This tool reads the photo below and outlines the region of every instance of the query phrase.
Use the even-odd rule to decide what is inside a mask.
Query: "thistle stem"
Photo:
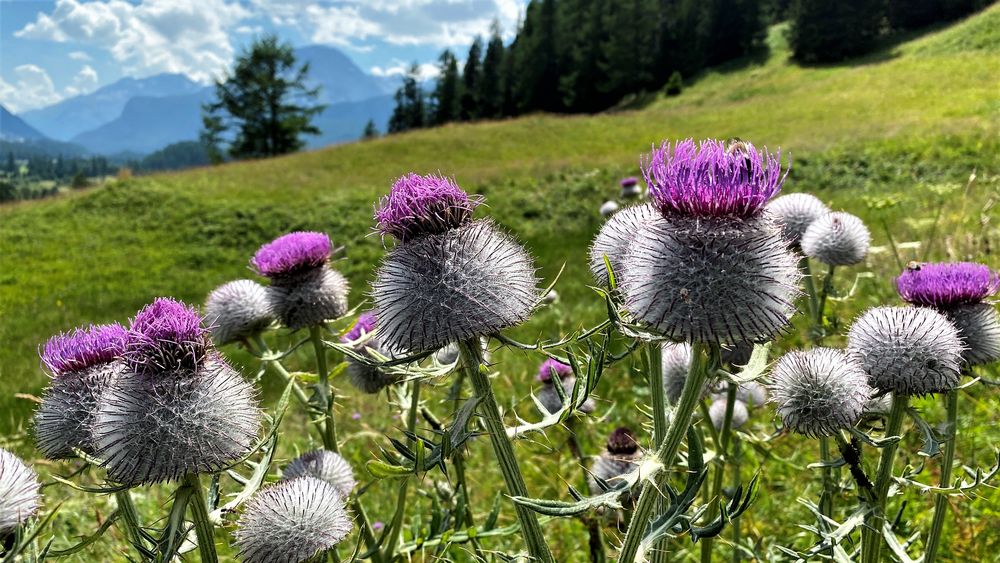
[[[802,256],[799,261],[799,269],[803,275],[803,281],[809,301],[810,320],[812,321],[817,317],[818,305],[817,293],[811,270],[809,258],[806,256]]]
[[[941,461],[940,486],[944,488],[951,486],[952,467],[955,455],[958,428],[957,421],[958,390],[954,389],[946,393],[947,423],[950,435],[945,445]],[[924,563],[934,563],[939,545],[948,506],[948,494],[938,494],[935,499],[934,514],[931,529],[926,544],[924,559]]]
[[[653,423],[654,429],[653,433],[654,447],[658,448],[663,443],[668,429],[667,408],[665,397],[662,367],[662,348],[658,342],[649,342],[645,348],[646,366],[650,388]],[[666,549],[666,541],[664,538],[652,552],[652,563],[666,563],[669,559]],[[656,513],[663,511],[665,506],[662,496],[657,504]]]
[[[333,413],[335,397],[329,384],[329,373],[327,365],[326,348],[322,340],[320,326],[314,326],[309,329],[315,353],[316,359],[318,380],[317,389],[320,402],[324,412],[324,421],[322,426],[324,447],[328,450],[339,453],[339,447],[337,442],[336,427]]]
[[[653,482],[645,481],[631,519],[619,556],[619,561],[625,563],[634,562],[645,532],[653,516],[654,508],[660,496],[659,490],[669,477],[667,470],[674,460],[690,424],[693,411],[699,402],[704,383],[708,377],[706,352],[703,344],[696,343],[692,345],[692,358],[690,367],[681,396],[675,409],[664,440],[655,454],[663,466],[656,475]]]
[[[478,338],[473,338],[467,341],[459,343],[463,368],[480,402],[478,408],[488,432],[490,440],[497,458],[509,495],[527,497],[528,492],[514,453],[513,446],[508,438],[488,375],[483,364],[481,344]],[[525,543],[530,555],[536,560],[542,563],[553,563],[554,559],[547,545],[535,513],[525,506],[515,504],[515,509]]]
[[[727,451],[732,432],[732,419],[737,393],[737,385],[733,383],[728,383],[726,409],[720,435],[719,447],[716,458],[717,463],[715,469],[709,502],[716,501],[709,513],[710,518],[715,518],[720,512],[720,504],[725,499],[722,499],[722,489],[728,456]],[[701,562],[706,563],[712,562],[713,537],[708,537],[701,540]],[[714,426],[709,417],[708,424]]]
[[[827,465],[831,460],[829,437],[823,436],[819,440],[821,462],[825,464],[822,468],[822,494],[819,505],[820,514],[832,518],[833,508],[834,482],[833,481],[832,468]]]
[[[115,492],[116,501],[120,515],[118,522],[123,529],[123,532],[133,546],[141,550],[145,544],[141,531],[141,525],[137,509],[132,498],[129,490]]]
[[[732,439],[732,450],[731,461],[732,459],[733,476],[732,487],[734,491],[738,489],[742,483],[741,474],[742,451],[741,444],[739,437],[734,435]],[[734,563],[737,563],[742,560],[742,554],[740,550],[741,530],[739,518],[731,523],[732,531],[733,555],[732,559]]]
[[[389,529],[390,533],[384,552],[392,559],[401,534],[401,528],[408,496],[408,490],[411,477],[407,476],[400,487],[397,499],[397,506]],[[415,434],[417,417],[419,409],[419,401],[421,386],[420,380],[414,380],[412,384],[410,406],[407,412],[407,430],[410,435]]]
[[[197,474],[189,474],[185,477],[184,484],[190,488],[192,493],[189,504],[198,542],[199,554],[203,563],[213,563],[219,561],[215,548],[214,527],[210,518],[206,497],[199,478]]]
[[[893,463],[899,441],[883,446],[881,453],[874,486],[874,505],[871,512],[865,517],[865,522],[862,531],[862,563],[878,563],[883,542],[882,535],[885,522],[885,511],[888,491],[891,483]],[[909,397],[905,395],[894,394],[891,410],[886,423],[885,437],[899,436],[902,426],[902,422],[908,405]]]

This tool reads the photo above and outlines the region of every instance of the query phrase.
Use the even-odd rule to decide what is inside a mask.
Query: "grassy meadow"
[[[1000,4],[965,21],[897,43],[852,64],[806,68],[790,63],[781,25],[771,29],[766,55],[703,74],[678,97],[648,99],[599,116],[531,116],[514,120],[449,126],[268,160],[128,179],[48,200],[0,206],[0,444],[34,460],[29,419],[46,378],[38,366],[37,346],[52,334],[89,322],[123,321],[156,296],[172,296],[198,304],[212,288],[231,279],[253,276],[246,263],[259,245],[289,230],[323,230],[344,249],[335,265],[353,282],[352,305],[363,303],[374,266],[385,249],[373,231],[372,206],[398,176],[409,171],[451,174],[466,190],[486,196],[485,210],[529,247],[547,283],[564,267],[555,287],[562,298],[511,334],[523,340],[552,339],[601,320],[605,304],[591,289],[585,249],[603,221],[597,207],[617,195],[619,177],[637,174],[640,156],[662,140],[712,137],[745,139],[781,152],[793,165],[784,191],[810,191],[832,206],[861,216],[872,230],[874,247],[866,264],[839,270],[835,284],[844,292],[857,282],[854,294],[832,306],[844,329],[858,312],[875,304],[898,303],[892,283],[902,261],[974,259],[1000,268]],[[818,499],[819,472],[805,468],[819,456],[815,443],[786,435],[773,442],[770,457],[752,453],[744,463],[747,478],[759,465],[763,482],[759,503],[741,518],[744,535],[757,540],[760,558],[778,557],[771,542],[805,547],[811,538],[796,525],[813,521],[796,497]],[[598,415],[576,426],[586,452],[597,454],[607,433],[620,424],[638,428],[645,418],[635,407],[649,397],[642,374],[627,362],[606,373],[597,390]],[[958,513],[945,529],[946,555],[955,561],[994,560],[1000,547],[1000,495],[991,489],[980,497],[955,502]],[[386,431],[399,426],[384,398],[363,395],[337,380],[339,420],[347,454],[363,477],[363,462],[374,457]],[[579,481],[580,471],[565,446],[566,431],[557,429],[518,444],[530,491],[536,496],[567,498],[566,483]],[[990,466],[1000,434],[995,425],[999,391],[977,384],[963,395],[958,457],[971,466]],[[529,395],[538,358],[503,349],[494,355],[500,403],[528,418],[535,416]],[[50,506],[65,501],[55,525],[59,546],[93,530],[112,504],[54,487],[44,490]],[[586,531],[576,521],[549,523],[547,532],[561,562],[586,558]],[[486,508],[501,481],[485,439],[472,445],[475,494]],[[296,412],[284,425],[279,458],[283,460],[317,444],[307,433],[305,417]],[[378,481],[364,496],[372,520],[388,520],[395,504],[396,484]],[[106,538],[67,560],[122,560],[124,542],[114,529]],[[905,515],[914,533],[928,528],[932,499],[908,491]],[[141,509],[149,515],[164,515],[169,485],[137,491]],[[759,437],[774,431],[773,409],[758,408],[746,430]],[[943,420],[940,401],[928,397],[915,402],[930,421]],[[257,369],[250,356],[235,347],[225,349],[250,375]],[[900,453],[916,465],[920,439],[911,435]],[[66,474],[72,465],[36,461],[40,471]],[[776,345],[775,354],[803,339],[794,329]],[[448,381],[426,399],[431,408],[444,401]],[[308,353],[290,358],[289,367],[310,369]],[[930,461],[920,477],[934,482],[938,468]],[[698,548],[683,537],[673,545],[695,555]],[[487,548],[509,550],[511,539],[486,543]],[[265,404],[273,402],[277,386],[266,383]],[[500,518],[513,521],[509,505]]]

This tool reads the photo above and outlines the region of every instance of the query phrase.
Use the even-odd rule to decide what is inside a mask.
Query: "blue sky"
[[[460,59],[476,34],[487,34],[491,20],[497,17],[509,37],[528,0],[0,0],[0,103],[15,112],[46,106],[71,96],[86,93],[126,76],[142,77],[165,72],[181,73],[206,84],[230,63],[235,53],[255,35],[272,31],[294,45],[323,44],[338,47],[366,71],[379,75],[400,73],[410,62],[419,61],[429,76],[438,55],[445,47],[457,50]]]

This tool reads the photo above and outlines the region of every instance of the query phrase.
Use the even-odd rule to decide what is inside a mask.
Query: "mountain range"
[[[95,154],[147,154],[175,142],[197,139],[201,126],[202,105],[214,97],[214,87],[196,83],[183,75],[165,73],[143,78],[124,78],[88,94],[72,97],[50,106],[25,112],[18,117],[4,109],[0,123],[0,137],[7,141],[40,142],[49,141],[52,146],[64,147],[68,145],[51,141],[69,142]],[[313,44],[295,50],[297,61],[309,64],[309,86],[320,86],[319,102],[328,106],[315,122],[323,134],[305,139],[309,147],[316,147],[358,138],[368,120],[373,119],[379,129],[384,130],[393,106],[392,94],[397,86],[398,78],[372,76],[364,72],[338,49]]]

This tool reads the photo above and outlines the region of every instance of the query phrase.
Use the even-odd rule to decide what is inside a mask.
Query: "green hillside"
[[[676,98],[657,97],[644,107],[590,116],[531,116],[514,120],[442,127],[280,158],[131,179],[57,199],[0,207],[0,446],[12,432],[17,450],[32,455],[22,432],[34,403],[14,393],[38,393],[44,384],[36,349],[49,335],[82,323],[125,319],[155,296],[169,295],[200,304],[210,289],[233,278],[252,276],[246,262],[260,244],[291,229],[325,230],[344,250],[337,265],[353,282],[352,304],[360,303],[383,244],[372,232],[372,207],[394,178],[409,171],[451,174],[466,190],[486,195],[486,212],[515,233],[533,253],[547,282],[566,264],[556,288],[562,296],[558,305],[544,309],[518,333],[525,338],[552,338],[600,318],[603,305],[590,289],[584,250],[603,220],[596,210],[604,200],[616,197],[618,177],[637,174],[639,159],[655,142],[690,137],[738,137],[791,155],[793,166],[786,190],[812,192],[832,205],[859,215],[870,225],[877,247],[866,266],[840,272],[838,284],[849,285],[857,272],[872,271],[856,299],[836,305],[843,320],[866,306],[895,299],[890,281],[899,268],[886,243],[924,241],[922,246],[904,244],[901,258],[976,258],[997,265],[1000,182],[1000,4],[965,21],[886,49],[850,65],[802,67],[789,63],[782,25],[771,29],[766,57],[705,73]],[[791,504],[796,496],[815,497],[815,490],[783,490],[782,480],[811,477],[795,444],[785,439],[764,470],[767,493],[743,520],[748,532],[772,525],[765,535],[793,540],[806,509]],[[1000,532],[987,524],[999,516],[986,500],[972,504],[953,545],[955,560],[991,559],[1000,547]],[[601,410],[612,413],[584,428],[584,445],[595,449],[606,432],[623,421],[639,424],[633,401],[612,402],[634,391],[635,380],[613,371],[598,388]],[[371,398],[348,393],[339,408],[346,434],[387,428],[388,409]],[[511,393],[499,399],[530,413],[528,394],[535,365],[519,353],[500,353],[497,366]],[[564,496],[565,486],[551,475],[574,475],[569,454],[560,451],[528,472],[537,495]],[[980,421],[981,431],[963,438],[959,451],[980,451],[985,466],[1000,431],[988,426],[987,404],[962,415]],[[376,439],[362,432],[349,447],[358,460],[368,459]],[[548,442],[523,446],[542,452],[558,447],[565,436],[553,431]],[[762,432],[771,429],[769,411],[756,415]],[[378,496],[390,506],[391,486]],[[933,412],[933,400],[921,400],[919,406]],[[249,359],[233,349],[237,362]],[[155,491],[145,501],[155,507]]]

